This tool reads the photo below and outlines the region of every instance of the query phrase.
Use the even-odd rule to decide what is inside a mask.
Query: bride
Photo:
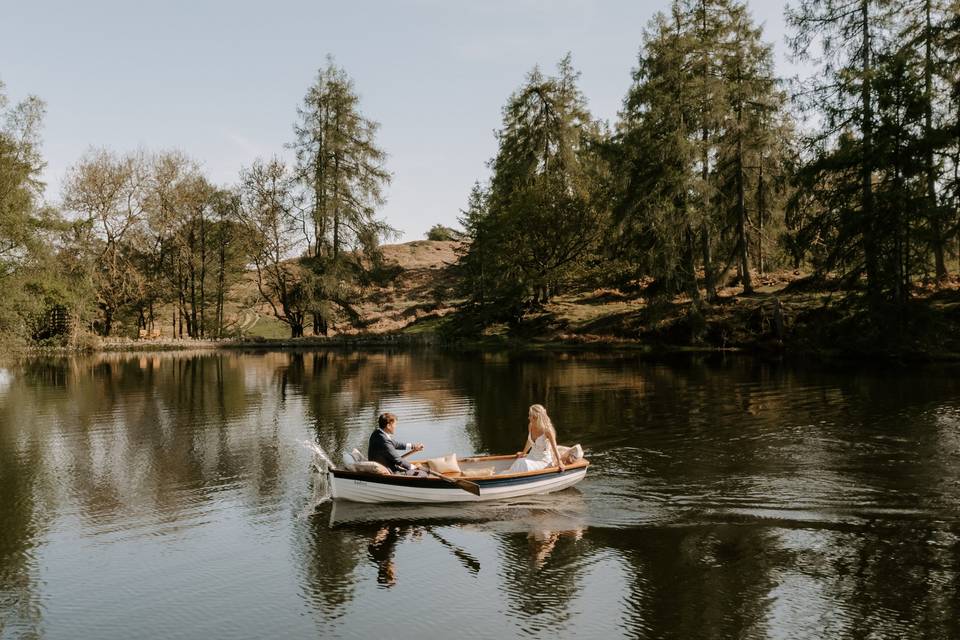
[[[523,450],[517,453],[517,459],[510,468],[508,472],[520,472],[540,470],[549,467],[558,466],[560,471],[564,471],[564,467],[557,449],[556,432],[548,415],[545,408],[539,404],[535,404],[530,407],[528,414],[528,436]]]

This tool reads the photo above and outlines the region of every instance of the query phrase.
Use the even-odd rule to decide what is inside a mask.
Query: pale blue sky
[[[394,176],[381,216],[404,233],[403,241],[420,239],[434,223],[454,225],[473,182],[488,175],[485,163],[497,150],[493,130],[499,127],[501,106],[536,63],[549,70],[570,50],[593,115],[613,122],[629,84],[643,30],[655,12],[668,6],[668,1],[576,0],[412,0],[403,2],[185,1],[1,1],[0,74],[13,101],[35,93],[47,102],[48,112],[43,133],[48,200],[58,201],[65,171],[92,145],[119,151],[181,149],[202,164],[211,180],[224,185],[235,182],[239,169],[259,156],[289,155],[282,146],[291,140],[296,107],[329,52],[355,81],[365,115],[381,122],[380,145],[389,153],[388,168]],[[788,74],[782,2],[751,2],[754,19],[766,25],[765,39],[775,44],[778,67]]]

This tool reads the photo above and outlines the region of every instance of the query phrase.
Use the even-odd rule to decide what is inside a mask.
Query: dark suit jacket
[[[374,431],[369,440],[367,459],[380,463],[393,473],[402,472],[411,469],[412,465],[401,457],[397,451],[407,449],[407,444],[395,442],[390,435],[378,427]]]

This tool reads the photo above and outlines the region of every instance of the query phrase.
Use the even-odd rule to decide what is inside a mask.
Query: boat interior
[[[524,472],[510,472],[509,469],[517,458],[513,454],[503,456],[483,456],[455,459],[455,468],[444,469],[443,464],[438,465],[433,463],[438,458],[430,459],[430,468],[448,477],[469,479],[496,476],[520,476],[537,475],[549,471],[558,471],[558,466],[550,467],[540,470]],[[589,464],[584,458],[565,465],[565,469],[584,467]],[[429,461],[412,459],[411,463],[419,466]],[[449,460],[449,455],[439,460]]]
[[[450,478],[472,479],[490,477],[524,477],[559,471],[557,466],[531,471],[511,472],[510,468],[517,459],[516,455],[476,456],[457,458],[456,454],[451,453],[443,456],[426,459],[412,458],[408,461],[417,467],[421,467]],[[357,467],[367,464],[363,455],[355,448],[352,453],[344,455],[344,470],[360,473],[376,473],[375,469],[355,468],[351,462],[358,462]],[[579,458],[564,464],[566,469],[586,467],[590,464],[582,455],[582,449],[578,449]],[[560,455],[566,455],[572,448],[563,447]]]

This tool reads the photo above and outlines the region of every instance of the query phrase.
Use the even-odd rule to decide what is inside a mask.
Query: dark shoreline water
[[[642,357],[652,362],[691,358],[702,359],[750,358],[793,366],[862,367],[909,367],[941,366],[952,367],[960,365],[960,352],[942,345],[932,346],[929,340],[917,340],[915,344],[860,343],[847,337],[837,336],[827,339],[810,337],[785,343],[760,335],[739,345],[705,343],[685,344],[661,340],[619,338],[612,336],[585,336],[581,338],[547,340],[536,338],[497,335],[478,338],[447,338],[433,332],[343,335],[334,337],[270,338],[159,340],[108,339],[79,348],[57,346],[6,348],[0,343],[0,352],[8,351],[8,360],[29,360],[116,354],[180,353],[184,355],[203,352],[244,353],[281,352],[303,354],[319,351],[415,352],[427,350],[452,356],[476,354],[510,354],[515,357],[542,354],[602,354],[608,357]]]
[[[425,350],[334,352],[233,352],[106,354],[74,358],[21,360],[0,370],[0,638],[78,638],[433,637],[451,634],[474,638],[537,637],[958,637],[960,627],[960,383],[946,366],[910,369],[801,366],[730,356],[651,358],[606,353],[454,353]],[[587,479],[571,491],[507,503],[449,507],[369,506],[327,502],[304,441],[317,442],[334,457],[363,443],[379,411],[398,413],[400,438],[425,441],[428,454],[513,452],[522,444],[526,406],[543,401],[554,418],[563,442],[584,444],[592,463]]]

